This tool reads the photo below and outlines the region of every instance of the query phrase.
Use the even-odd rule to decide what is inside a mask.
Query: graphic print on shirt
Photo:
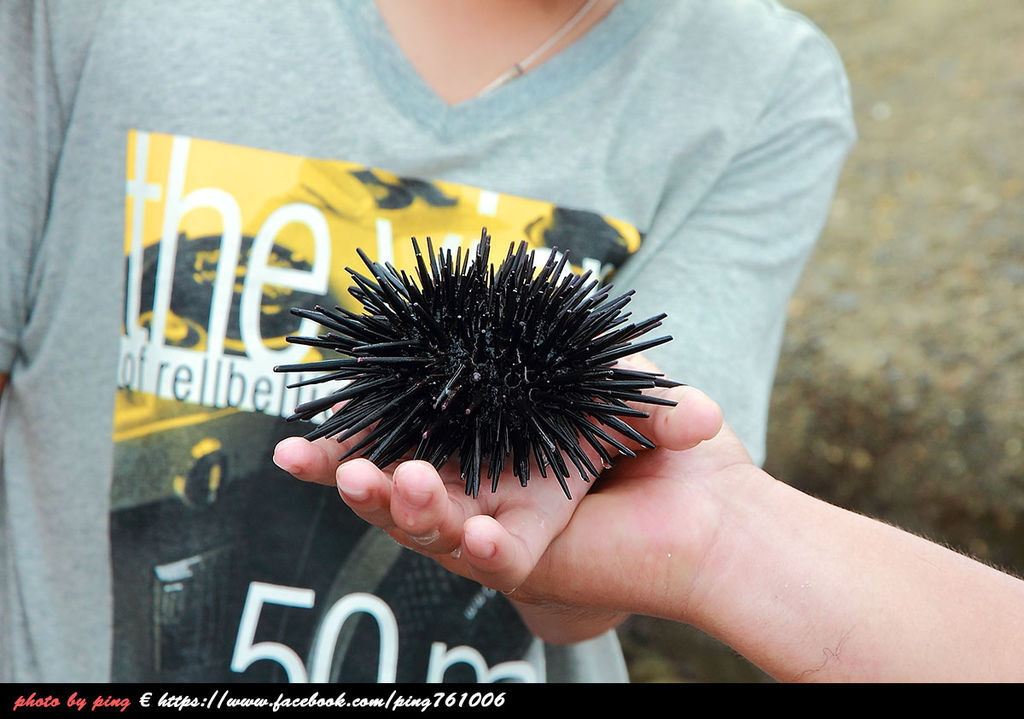
[[[320,386],[286,388],[305,376],[274,374],[273,366],[317,359],[316,349],[284,342],[290,334],[316,334],[320,327],[289,314],[291,306],[340,305],[359,312],[345,267],[363,268],[355,249],[409,271],[414,265],[410,237],[432,238],[436,248],[470,248],[486,225],[498,256],[509,243],[526,240],[543,263],[554,249],[568,252],[576,270],[590,269],[605,276],[640,247],[635,227],[597,214],[451,183],[414,179],[342,161],[312,159],[185,137],[135,131],[128,133],[125,230],[125,297],[114,424],[115,465],[111,491],[111,541],[114,578],[114,681],[529,681],[542,678],[524,658],[531,638],[505,597],[448,573],[351,516],[332,488],[295,481],[271,463],[273,447],[281,439],[310,428],[283,422],[297,404],[331,390]]]

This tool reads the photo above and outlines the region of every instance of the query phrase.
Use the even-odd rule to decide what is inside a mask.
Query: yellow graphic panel
[[[126,286],[113,436],[140,467],[141,444],[159,436],[185,454],[159,474],[160,494],[180,494],[192,448],[216,442],[226,467],[238,467],[232,448],[244,439],[245,416],[287,417],[296,405],[330,389],[319,386],[287,388],[304,377],[273,373],[273,366],[317,359],[316,350],[284,341],[288,335],[318,333],[317,324],[291,315],[289,308],[322,305],[361,309],[347,291],[352,283],[347,267],[366,272],[357,251],[410,272],[416,267],[410,237],[417,237],[423,250],[428,236],[436,250],[471,249],[485,226],[492,237],[493,261],[500,262],[508,246],[526,241],[542,263],[552,251],[567,252],[573,268],[605,276],[640,247],[640,233],[628,224],[591,212],[460,184],[407,177],[350,162],[301,157],[188,137],[133,131],[128,134],[124,241]],[[206,434],[216,425],[240,434],[236,439]],[[217,465],[217,486],[226,481]]]

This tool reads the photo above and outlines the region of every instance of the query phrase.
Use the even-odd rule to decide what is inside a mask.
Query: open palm
[[[424,461],[408,460],[381,469],[363,458],[338,464],[338,459],[358,437],[341,444],[327,438],[311,442],[295,437],[279,443],[274,461],[300,479],[336,485],[344,501],[362,519],[384,530],[404,546],[433,557],[451,571],[529,602],[562,601],[574,585],[584,590],[592,582],[585,577],[604,571],[597,565],[580,573],[587,564],[644,550],[641,544],[657,539],[645,535],[656,532],[661,513],[674,504],[687,476],[709,475],[722,464],[747,456],[734,438],[724,452],[685,452],[694,446],[719,434],[723,419],[717,405],[697,390],[686,386],[655,391],[679,404],[675,407],[654,406],[647,418],[630,420],[636,429],[653,439],[658,450],[637,450],[637,457],[622,457],[593,483],[586,483],[575,473],[567,482],[573,499],[567,499],[556,480],[541,477],[535,466],[525,489],[506,467],[493,494],[485,487],[476,498],[467,495],[456,463],[450,461],[439,470]],[[657,370],[637,355],[629,363],[643,370]],[[566,582],[566,571],[576,575],[580,582]],[[590,459],[601,466],[596,453]]]

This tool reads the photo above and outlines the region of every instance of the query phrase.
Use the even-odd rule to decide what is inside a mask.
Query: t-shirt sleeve
[[[19,336],[32,307],[34,261],[46,223],[52,178],[59,156],[78,72],[87,47],[91,29],[100,10],[100,2],[77,3],[14,0],[0,3],[0,172],[0,354],[0,373],[9,374],[17,357]]]
[[[9,373],[17,351],[17,341],[28,311],[26,298],[31,262],[32,239],[39,235],[44,219],[46,202],[47,168],[39,150],[45,143],[45,121],[39,116],[49,110],[48,91],[39,84],[47,75],[45,54],[38,39],[45,19],[40,7],[26,1],[0,4],[0,107],[0,186],[0,256],[3,260],[0,264],[0,372]]]
[[[779,83],[719,177],[696,206],[682,210],[675,209],[669,196],[629,271],[628,282],[639,288],[634,311],[637,316],[668,312],[664,327],[676,340],[650,355],[671,377],[704,390],[721,404],[726,418],[757,463],[763,463],[768,406],[785,322],[787,303],[826,219],[843,162],[855,139],[848,83],[841,63],[830,43],[815,29],[807,28],[788,61]]]

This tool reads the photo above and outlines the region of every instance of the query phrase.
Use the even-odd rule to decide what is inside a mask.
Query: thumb
[[[644,393],[675,402],[675,406],[645,405],[641,408],[649,414],[648,418],[632,420],[636,429],[652,439],[656,446],[674,450],[686,450],[718,435],[723,426],[723,414],[718,404],[703,392],[691,386],[682,385],[670,388],[654,388]],[[660,368],[641,354],[634,354],[619,361],[620,367],[662,375]]]

